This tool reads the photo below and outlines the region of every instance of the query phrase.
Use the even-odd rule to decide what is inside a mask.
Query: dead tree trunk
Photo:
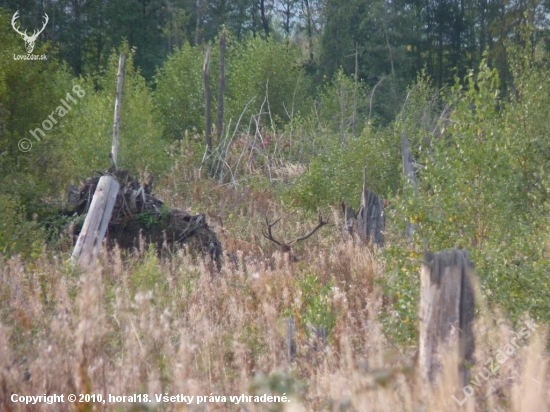
[[[86,267],[92,266],[99,253],[111,216],[116,200],[119,189],[119,184],[116,179],[111,176],[101,176],[83,226],[74,249],[71,259],[74,263],[79,263],[81,266]]]
[[[226,32],[224,27],[220,39],[219,49],[220,53],[220,76],[219,80],[218,101],[217,119],[216,124],[217,140],[219,145],[223,131],[224,102],[225,84],[225,60],[226,38]]]
[[[120,186],[116,179],[111,176],[102,176],[99,181],[89,209],[82,229],[77,240],[71,259],[75,263],[77,263],[84,267],[89,267],[93,264],[99,253],[103,240],[105,236]],[[113,135],[112,146],[110,156],[112,164],[109,170],[116,175],[117,170],[120,118],[120,110],[122,98],[122,90],[124,78],[125,55],[123,52],[120,56],[117,77],[117,83],[114,116]]]
[[[414,171],[410,149],[410,144],[407,138],[403,132],[401,138],[402,148],[402,152],[403,174],[407,183],[411,186],[416,196],[418,190],[416,176]],[[405,236],[407,240],[411,240],[415,229],[415,225],[408,221],[406,223]]]
[[[212,147],[211,130],[212,126],[211,111],[211,93],[209,81],[210,61],[210,45],[207,45],[203,67],[203,79],[205,102],[205,134],[206,144],[209,152],[211,152]]]
[[[358,226],[358,232],[360,239],[364,242],[374,241],[379,247],[384,247],[385,215],[382,200],[373,192],[367,189],[366,182],[366,167],[364,170],[364,176],[363,189],[361,199],[361,205],[357,214]]]
[[[357,104],[358,82],[358,45],[356,41],[355,46],[355,63],[354,82],[353,105],[353,110],[352,129],[352,133],[355,137],[356,133],[357,113]]]
[[[265,0],[260,0],[260,16],[266,39],[269,37],[269,23],[268,18],[266,12],[266,7]]]
[[[195,36],[195,45],[198,45],[200,40],[200,23],[202,15],[202,7],[201,0],[196,0],[196,15]]]
[[[464,250],[453,249],[434,254],[426,251],[421,269],[421,292],[419,309],[420,323],[419,360],[420,372],[423,379],[434,383],[441,368],[440,357],[447,349],[459,348],[457,355],[459,360],[458,371],[464,384],[469,381],[469,370],[466,366],[473,361],[474,341],[472,326],[474,315],[474,296],[471,277],[474,276],[474,266],[469,257],[469,253]]]
[[[117,168],[118,154],[119,130],[120,124],[120,109],[122,97],[122,90],[124,78],[125,56],[124,52],[120,56],[117,77],[117,85],[116,94],[114,115],[113,136],[111,155],[112,166],[116,172]]]

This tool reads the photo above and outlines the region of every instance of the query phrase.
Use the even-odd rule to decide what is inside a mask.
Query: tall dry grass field
[[[189,207],[201,210],[217,207],[217,212],[233,216],[224,223],[233,234],[258,245],[265,251],[265,260],[241,258],[239,263],[227,259],[219,273],[208,260],[190,256],[184,249],[162,259],[144,245],[129,254],[116,250],[105,253],[95,269],[85,274],[65,263],[68,256],[46,250],[39,259],[30,263],[14,258],[0,262],[0,411],[269,411],[495,411],[540,412],[550,409],[550,386],[545,326],[541,326],[494,375],[472,387],[474,392],[461,407],[451,398],[464,399],[462,385],[458,382],[456,360],[445,357],[438,385],[430,387],[419,379],[414,367],[416,348],[398,346],[385,331],[379,317],[382,310],[392,312],[377,286],[386,276],[379,253],[343,237],[337,212],[330,217],[332,223],[295,250],[301,261],[293,263],[274,252],[266,240],[258,238],[264,214],[285,214],[280,230],[289,236],[307,229],[315,219],[287,213],[263,192],[243,192],[222,188],[217,192],[201,182],[201,194],[190,185],[174,190],[178,182],[171,179],[158,194],[174,207]],[[472,377],[484,369],[484,362],[513,338],[513,329],[502,317],[482,307],[476,323],[476,364],[472,366]],[[155,401],[155,394],[199,396],[227,396],[227,402],[179,403],[68,403],[66,398],[69,393],[111,395],[146,394]],[[65,403],[29,405],[11,402],[12,395],[65,394]],[[287,395],[290,403],[233,403],[229,395]],[[295,356],[289,356],[287,317],[295,319]],[[324,325],[325,336],[319,330],[318,325]]]

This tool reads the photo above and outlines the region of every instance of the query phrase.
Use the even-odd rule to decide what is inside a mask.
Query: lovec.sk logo
[[[47,57],[44,55],[40,56],[36,55],[32,55],[37,37],[42,33],[46,26],[49,20],[48,16],[45,12],[43,27],[39,30],[34,30],[32,35],[28,35],[26,30],[23,32],[19,30],[20,26],[16,26],[16,21],[19,17],[19,10],[12,16],[11,24],[14,30],[19,34],[20,34],[25,42],[25,47],[27,51],[28,55],[20,55],[18,56],[14,55],[14,60],[43,60]]]

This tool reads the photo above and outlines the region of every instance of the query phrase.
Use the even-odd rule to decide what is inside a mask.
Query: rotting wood
[[[458,371],[465,386],[469,379],[469,364],[473,363],[474,341],[472,326],[474,315],[474,295],[471,278],[475,275],[474,266],[470,259],[468,251],[453,249],[433,254],[425,251],[420,277],[421,283],[421,292],[419,310],[420,327],[419,354],[418,358],[421,376],[425,380],[434,383],[441,369],[441,356],[448,350],[458,350],[457,356],[459,360]]]
[[[100,179],[94,194],[90,208],[72,254],[71,260],[83,267],[89,267],[94,263],[99,253],[113,211],[120,185],[112,176],[102,176]]]
[[[209,227],[203,214],[192,215],[184,211],[170,208],[161,200],[146,191],[137,178],[133,178],[126,170],[121,169],[115,174],[107,174],[119,183],[120,187],[108,226],[109,238],[107,246],[111,248],[116,245],[124,250],[134,251],[138,247],[142,238],[147,244],[153,244],[159,254],[171,254],[178,248],[187,245],[191,254],[197,256],[210,257],[219,269],[221,264],[222,246],[216,235]],[[95,176],[87,179],[80,187],[71,189],[71,205],[61,213],[77,216],[67,229],[67,234],[75,236],[82,232],[81,221],[79,217],[89,214],[89,207],[90,201],[95,195],[101,176],[105,177],[104,173],[97,172],[100,177]]]
[[[354,234],[357,230],[357,212],[354,211],[352,207],[348,206],[345,202],[342,202],[341,205],[344,216],[345,230],[349,235],[349,236],[353,238]]]
[[[384,247],[385,217],[383,203],[380,197],[379,197],[373,192],[367,189],[366,167],[364,168],[363,185],[363,189],[361,197],[361,205],[359,211],[357,212],[358,234],[361,240],[366,243],[372,241],[380,247]]]

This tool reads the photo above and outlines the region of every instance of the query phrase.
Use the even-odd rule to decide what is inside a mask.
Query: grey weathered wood
[[[220,73],[218,93],[218,105],[216,127],[217,139],[218,145],[221,140],[221,138],[223,131],[224,102],[225,84],[225,61],[226,39],[226,31],[224,27],[220,39],[219,47],[220,59]]]
[[[99,181],[96,189],[94,193],[93,199],[85,220],[84,224],[77,241],[71,259],[72,261],[86,267],[93,264],[100,250],[111,216],[119,189],[119,184],[116,179],[110,176],[102,176]]]
[[[434,383],[441,367],[440,358],[444,351],[458,347],[459,373],[465,385],[469,378],[469,369],[465,365],[472,362],[474,349],[474,338],[472,328],[474,313],[474,295],[472,285],[472,276],[474,276],[474,266],[469,257],[469,253],[464,250],[453,249],[434,254],[426,251],[421,269],[421,292],[419,310],[420,323],[419,358],[420,372],[423,378]]]
[[[345,229],[349,235],[353,238],[353,234],[357,231],[357,213],[349,206],[342,202],[341,204],[344,215]]]
[[[364,170],[364,178],[360,209],[357,214],[358,230],[358,235],[363,242],[368,242],[373,241],[380,247],[384,247],[385,215],[382,200],[373,192],[367,189],[366,180],[366,167]]]
[[[120,116],[120,109],[122,98],[122,92],[124,76],[125,59],[125,55],[123,52],[120,56],[118,69],[117,76],[117,81],[116,96],[114,114],[113,136],[111,152],[111,158],[113,165],[116,171],[117,166],[118,150],[119,138]]]
[[[211,109],[211,93],[209,80],[210,72],[210,53],[211,55],[210,45],[207,45],[205,53],[203,68],[203,80],[205,103],[205,134],[206,144],[209,151],[211,151],[212,147],[211,128],[212,130]]]
[[[410,148],[410,144],[407,138],[403,132],[401,138],[402,148],[402,152],[403,174],[407,183],[412,187],[415,195],[417,195],[418,191],[417,186],[417,181],[413,166],[412,158]],[[405,236],[407,240],[411,240],[415,229],[415,225],[408,221],[406,223]]]

